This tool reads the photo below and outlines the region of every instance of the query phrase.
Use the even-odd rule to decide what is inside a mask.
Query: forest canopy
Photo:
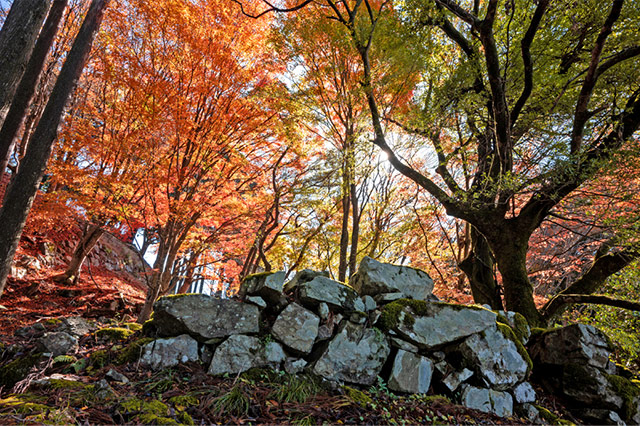
[[[188,291],[195,278],[207,280],[214,292],[232,293],[242,279],[256,272],[282,270],[289,276],[305,268],[328,271],[331,277],[346,283],[364,256],[425,269],[436,280],[438,296],[521,312],[532,325],[551,324],[570,304],[593,303],[637,309],[639,305],[625,298],[619,273],[637,269],[638,246],[640,87],[640,3],[632,1],[466,0],[302,0],[271,3],[264,0],[17,0],[0,3],[4,22],[0,36],[0,70],[7,75],[0,88],[0,142],[6,191],[0,215],[0,294],[4,288],[22,231],[81,227],[72,261],[58,279],[72,283],[82,272],[83,261],[104,232],[119,235],[151,260],[146,303],[138,320],[148,319],[153,302],[163,294]],[[16,33],[29,35],[15,43]]]

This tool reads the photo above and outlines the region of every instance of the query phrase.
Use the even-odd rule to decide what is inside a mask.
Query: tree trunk
[[[349,276],[352,276],[356,272],[357,266],[358,243],[359,237],[360,218],[361,218],[356,190],[356,186],[353,182],[350,186],[352,214],[352,226],[351,243],[349,261]]]
[[[100,238],[104,233],[102,228],[93,224],[87,224],[82,235],[80,240],[77,245],[65,272],[59,275],[54,277],[54,280],[70,284],[75,284],[79,277],[82,265],[88,255],[98,242]]]
[[[484,236],[478,232],[475,228],[471,228],[470,237],[471,249],[467,255],[459,265],[460,268],[468,278],[475,303],[490,305],[492,309],[499,310],[503,309],[502,301],[499,288],[494,277],[494,261],[493,256]]]
[[[342,221],[340,239],[339,261],[338,276],[338,281],[344,282],[346,280],[347,262],[347,256],[349,241],[349,228],[348,230],[349,220],[350,201],[349,194],[349,186],[345,184],[341,201],[342,207]]]
[[[545,325],[540,313],[536,308],[533,297],[533,288],[529,281],[526,266],[526,256],[528,245],[528,238],[518,238],[516,232],[503,232],[498,241],[489,241],[497,263],[498,269],[501,273],[503,285],[505,306],[507,310],[518,312],[524,316],[532,327],[539,327]]]
[[[34,48],[35,43],[51,4],[51,0],[15,0],[0,32],[0,90],[0,124],[3,123],[17,87]]]
[[[34,94],[49,51],[54,40],[62,17],[67,4],[67,0],[55,0],[34,48],[23,76],[17,88],[10,107],[0,131],[0,182],[7,167],[16,136],[23,121]]]
[[[3,225],[0,229],[0,297],[3,291],[27,216],[32,205],[47,164],[64,110],[81,74],[90,52],[93,41],[101,23],[104,11],[110,0],[93,0],[84,21],[62,68],[44,112],[33,135],[30,140],[25,157],[10,189],[0,212],[0,221]]]

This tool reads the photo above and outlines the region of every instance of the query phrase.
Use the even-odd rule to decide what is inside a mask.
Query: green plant
[[[237,384],[232,387],[230,391],[216,398],[213,403],[213,410],[220,414],[229,413],[238,416],[243,416],[247,415],[249,410],[251,401],[249,397],[241,387],[241,386]]]
[[[300,376],[287,374],[282,383],[278,385],[274,391],[268,396],[281,402],[294,402],[303,403],[310,397],[317,394],[321,389],[319,385],[313,377],[304,375]]]

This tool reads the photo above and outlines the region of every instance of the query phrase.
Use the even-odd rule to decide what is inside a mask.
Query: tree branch
[[[594,46],[591,52],[591,59],[588,71],[582,86],[576,106],[574,117],[574,122],[570,144],[571,154],[576,154],[581,148],[585,125],[589,118],[588,105],[598,77],[597,70],[598,65],[606,40],[611,33],[614,24],[619,18],[623,3],[623,0],[613,0],[613,5],[597,38]]]
[[[255,19],[259,18],[269,13],[273,12],[284,13],[293,12],[298,10],[313,2],[315,0],[305,0],[301,3],[295,6],[288,8],[280,8],[276,6],[265,0],[262,0],[269,8],[261,12],[256,15],[249,13],[245,11],[243,3],[239,0],[231,0],[240,6],[242,14],[248,17]]]
[[[524,87],[520,96],[511,112],[511,126],[513,127],[519,116],[523,108],[532,92],[533,86],[533,64],[530,51],[531,45],[538,30],[543,16],[548,6],[549,0],[540,0],[532,18],[527,31],[521,42],[521,49],[524,66]]]

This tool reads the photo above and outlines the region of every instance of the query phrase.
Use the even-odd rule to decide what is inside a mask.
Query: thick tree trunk
[[[490,241],[497,265],[502,277],[504,293],[505,308],[510,311],[520,312],[528,321],[530,325],[536,327],[543,326],[544,322],[540,313],[536,308],[533,297],[533,288],[528,278],[526,266],[526,256],[528,245],[528,238],[520,238],[514,233],[510,233],[504,232],[497,241]]]
[[[91,49],[92,43],[101,23],[104,11],[109,0],[93,0],[80,30],[62,68],[44,112],[30,141],[22,164],[6,197],[0,213],[0,269],[0,297],[3,291],[26,219],[44,173],[64,110],[81,74]]]
[[[357,258],[359,237],[360,219],[361,218],[356,190],[356,185],[352,183],[350,186],[352,214],[352,226],[351,243],[349,261],[349,276],[352,276],[356,272],[357,266]]]
[[[470,234],[471,249],[468,254],[459,265],[460,268],[468,278],[475,303],[490,305],[492,309],[499,310],[503,310],[502,300],[499,289],[494,276],[494,259],[488,244],[483,235],[478,232],[475,228],[472,228]]]
[[[93,224],[87,224],[70,260],[65,272],[59,275],[54,277],[54,280],[70,284],[75,284],[79,277],[81,268],[87,256],[96,245],[104,232],[101,227]]]
[[[0,125],[3,123],[17,87],[34,48],[35,43],[51,4],[51,0],[15,0],[0,32]]]
[[[28,108],[34,94],[49,51],[54,40],[62,17],[67,4],[67,0],[54,0],[49,15],[39,36],[21,80],[17,88],[10,107],[0,131],[0,181],[5,172],[17,134],[26,114]]]

